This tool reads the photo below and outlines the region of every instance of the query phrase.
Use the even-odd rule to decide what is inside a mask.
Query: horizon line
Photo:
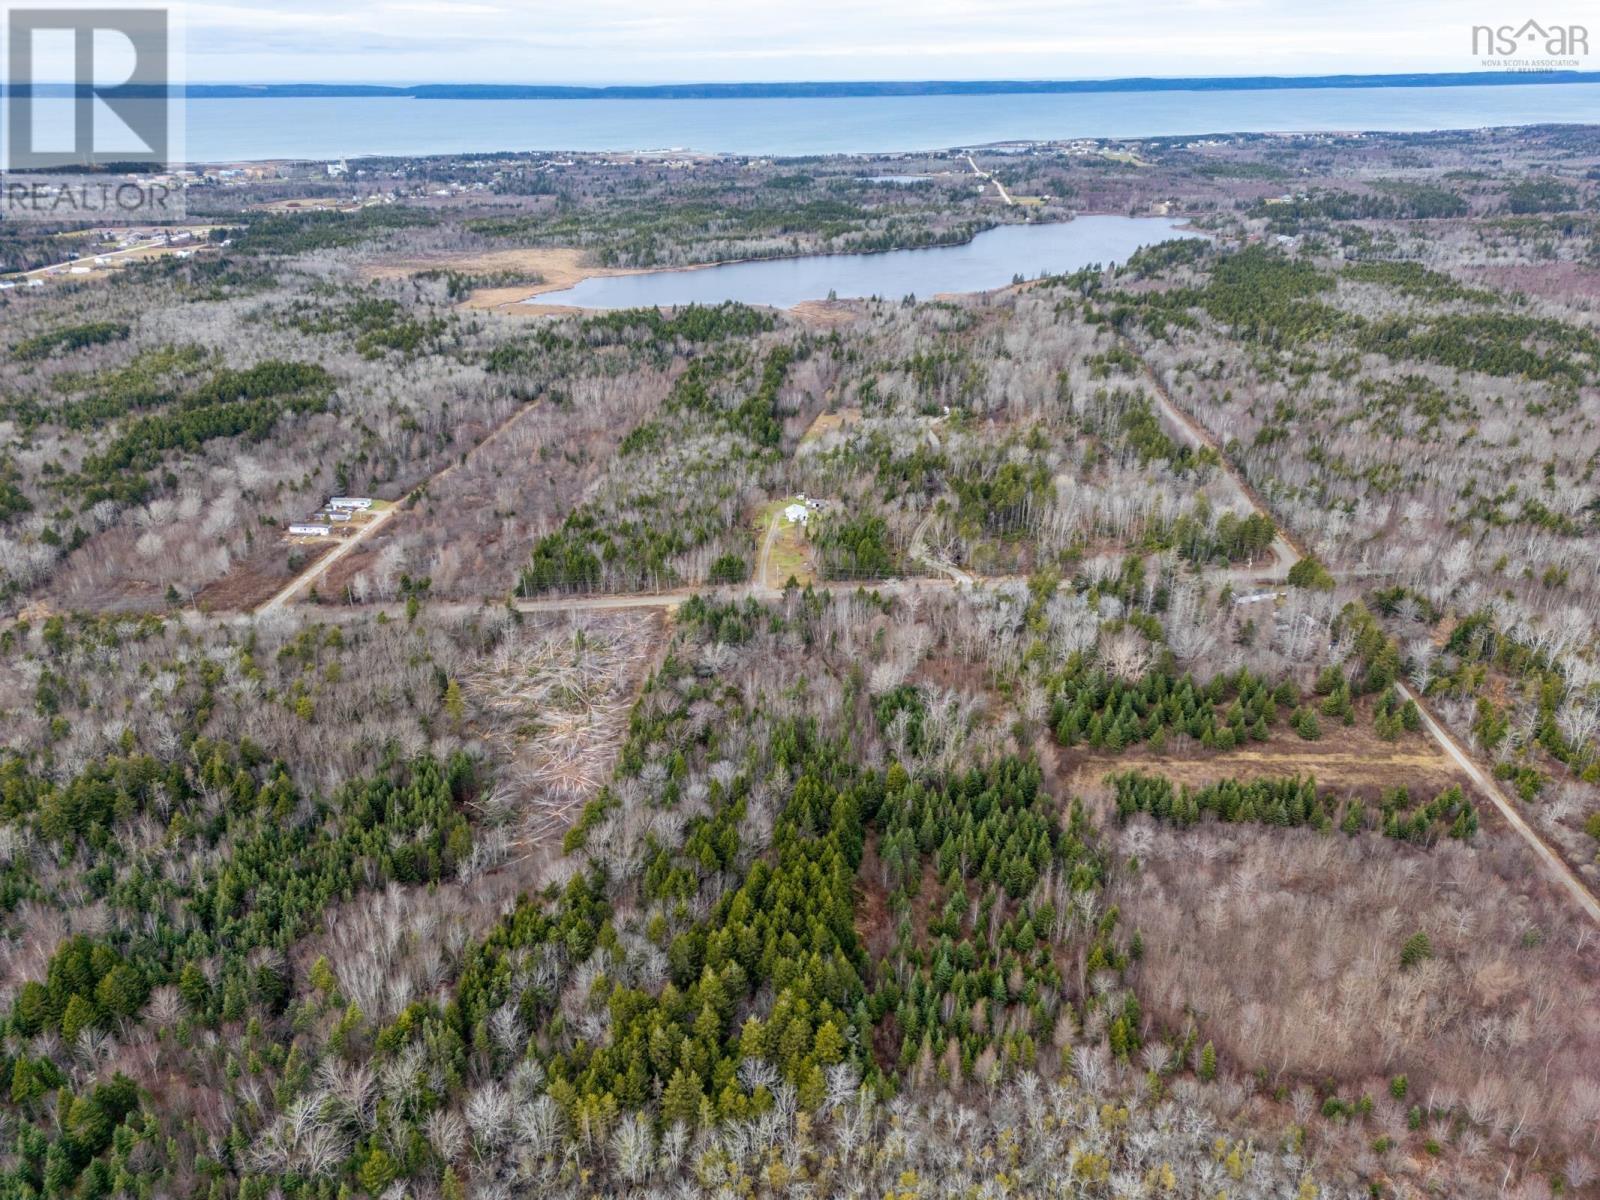
[[[355,82],[190,82],[180,85],[126,85],[101,92],[129,97],[179,93],[187,99],[263,98],[564,99],[728,99],[839,98],[957,95],[1067,94],[1168,91],[1240,91],[1582,84],[1600,82],[1600,72],[1571,69],[1526,71],[1505,69],[1447,72],[1226,75],[1157,75],[1059,79],[1038,78],[885,80],[809,80],[629,84],[410,83],[386,84]],[[0,85],[0,93],[54,95],[78,91],[82,85],[67,82]]]

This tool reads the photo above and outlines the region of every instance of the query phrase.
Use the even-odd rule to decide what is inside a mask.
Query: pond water
[[[1184,228],[1180,219],[1092,215],[1065,222],[1001,226],[981,233],[963,245],[859,254],[814,255],[590,278],[572,287],[535,296],[529,303],[610,309],[720,303],[729,300],[781,308],[834,295],[840,298],[878,297],[897,301],[910,294],[924,300],[937,294],[977,292],[1005,286],[1019,275],[1028,278],[1073,271],[1090,265],[1120,263],[1140,247],[1175,238],[1201,236]]]

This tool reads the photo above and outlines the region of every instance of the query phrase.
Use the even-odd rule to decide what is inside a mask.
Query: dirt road
[[[391,514],[400,511],[403,500],[379,512],[334,551],[313,564],[256,610],[259,615],[278,610],[325,575],[329,568],[350,553],[390,518]],[[413,499],[420,493],[448,478],[476,453],[499,437],[521,417],[536,407],[538,400],[518,406],[464,455],[453,459],[408,496]]]
[[[528,613],[611,611],[644,608],[673,610],[695,595],[700,593],[701,589],[685,588],[665,592],[651,593],[565,596],[515,600],[512,605],[517,611]]]
[[[1210,449],[1223,462],[1222,473],[1236,489],[1237,498],[1256,512],[1271,519],[1271,515],[1262,499],[1246,481],[1228,466],[1221,447],[1206,429],[1187,413],[1176,405],[1167,389],[1146,362],[1139,357],[1143,373],[1153,392],[1158,412],[1169,430],[1193,450]],[[1274,518],[1275,538],[1270,546],[1276,558],[1273,566],[1252,576],[1263,581],[1284,581],[1290,570],[1304,555],[1276,522]],[[1137,356],[1137,350],[1124,339],[1122,345]]]
[[[1549,877],[1570,894],[1591,919],[1600,925],[1600,900],[1523,818],[1495,780],[1468,755],[1409,687],[1397,683],[1400,693],[1418,704],[1426,731],[1531,849]],[[913,535],[911,558],[941,573],[935,577],[861,583],[815,584],[817,591],[854,591],[861,588],[892,596],[998,584],[1000,579],[976,578],[931,556],[924,545],[927,516]],[[674,610],[702,589],[686,588],[647,594],[562,596],[513,601],[515,609],[529,613],[608,611],[644,608]],[[1218,450],[1222,471],[1246,506],[1272,519],[1261,497],[1227,463],[1211,434],[1175,403],[1147,364],[1143,364],[1164,423],[1190,446]],[[277,611],[323,576],[329,568],[384,524],[395,509],[388,509],[261,606],[256,615]],[[1275,524],[1272,566],[1233,568],[1227,574],[1241,580],[1281,582],[1304,552]],[[720,594],[771,599],[783,593],[769,579],[771,557],[782,514],[781,508],[769,519],[753,581],[744,587],[723,589]],[[342,606],[325,610],[329,615],[374,611],[370,605],[359,609]],[[525,410],[520,410],[489,435],[495,436]],[[455,468],[453,464],[434,478],[441,478]]]
[[[1396,690],[1400,695],[1417,703],[1425,728],[1444,751],[1469,778],[1480,792],[1490,800],[1506,821],[1529,845],[1542,862],[1548,875],[1566,890],[1596,923],[1600,925],[1600,902],[1582,881],[1571,871],[1560,857],[1524,819],[1496,780],[1482,769],[1435,718],[1412,689],[1405,684],[1396,682]]]
[[[772,513],[766,529],[755,575],[755,589],[757,593],[771,595],[782,589],[774,589],[770,579],[770,562],[773,549],[783,517],[783,510],[779,508]]]
[[[96,277],[104,273],[114,260],[162,257],[186,250],[191,252],[208,246],[205,236],[213,227],[208,225],[172,230],[177,233],[189,232],[191,238],[178,242],[168,241],[158,245],[146,242],[123,248],[97,251],[92,249],[85,255],[21,272],[9,277],[22,280],[62,275],[76,268],[88,268],[90,277]]]
[[[255,610],[257,615],[267,615],[282,608],[322,578],[333,565],[353,551],[365,540],[381,527],[399,510],[397,506],[378,511],[349,537],[341,541],[332,552],[324,555]]]
[[[1575,899],[1593,921],[1600,925],[1600,900],[1516,810],[1513,803],[1490,775],[1477,765],[1408,686],[1397,682],[1398,692],[1416,703],[1428,733],[1531,849],[1549,876]],[[1193,447],[1208,446],[1220,454],[1220,448],[1207,430],[1174,404],[1168,391],[1141,357],[1144,371],[1155,392],[1157,406],[1167,424]],[[1278,557],[1271,576],[1282,580],[1303,552],[1284,534],[1258,494],[1223,460],[1223,471],[1235,483],[1243,500],[1259,513],[1273,519],[1278,532],[1271,546]]]
[[[914,532],[910,543],[909,556],[912,560],[946,577],[957,587],[971,587],[974,582],[974,576],[961,570],[953,564],[932,554],[926,546],[926,530],[932,519],[933,514],[930,510],[923,518]]]
[[[1000,181],[990,173],[983,171],[977,167],[970,153],[965,156],[973,172],[988,183],[992,183],[997,189],[999,195],[1006,205],[1011,206],[1017,203]]]

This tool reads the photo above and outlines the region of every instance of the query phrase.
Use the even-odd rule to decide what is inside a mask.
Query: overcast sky
[[[1600,6],[1566,0],[1124,0],[512,0],[196,0],[186,5],[190,81],[563,82],[579,83],[859,79],[1092,78],[1118,76],[1474,70],[1483,65],[1472,53],[1471,28],[1475,24],[1588,22],[1600,37]],[[1590,55],[1584,66],[1600,69],[1600,56]]]

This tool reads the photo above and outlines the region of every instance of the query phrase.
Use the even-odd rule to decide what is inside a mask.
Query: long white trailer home
[[[335,496],[330,499],[328,505],[329,509],[366,510],[371,508],[374,502],[371,498],[362,497]]]

